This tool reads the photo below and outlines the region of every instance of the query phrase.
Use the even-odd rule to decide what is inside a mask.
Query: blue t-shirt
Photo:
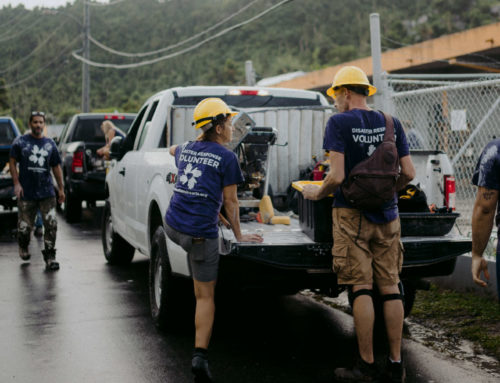
[[[474,185],[500,191],[500,139],[495,139],[487,144],[480,156],[474,173],[472,178],[472,182]],[[500,226],[500,202],[497,205],[496,226]]]
[[[51,168],[61,164],[61,159],[56,144],[52,139],[44,137],[40,138],[35,138],[29,133],[16,138],[11,146],[10,157],[14,158],[19,164],[19,181],[23,189],[24,196],[22,200],[39,200],[56,196],[54,189],[51,173]]]
[[[178,231],[195,237],[212,238],[218,238],[218,216],[222,203],[223,187],[230,185],[239,184],[244,180],[236,154],[218,143],[201,141],[192,141],[177,147],[175,153],[175,159],[178,170],[178,175],[173,194],[165,217],[167,224]]]
[[[385,119],[381,113],[373,110],[368,111],[366,110],[354,109],[349,111],[333,115],[328,121],[325,131],[323,149],[338,152],[344,154],[345,162],[345,179],[347,179],[351,170],[360,162],[368,158],[383,140],[385,131]],[[389,202],[382,208],[378,211],[363,212],[364,216],[371,221],[377,223],[383,223],[391,221],[398,217],[397,198],[396,194],[393,200]],[[394,130],[399,158],[409,155],[409,148],[405,134],[400,122],[394,117]],[[333,207],[341,207],[354,208],[345,199],[339,186],[335,194]]]

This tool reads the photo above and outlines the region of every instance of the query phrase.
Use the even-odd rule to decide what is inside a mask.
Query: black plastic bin
[[[452,229],[456,219],[461,214],[457,213],[432,213],[401,213],[399,214],[401,222],[401,236],[442,236],[448,234]]]
[[[300,227],[314,242],[333,242],[332,231],[332,211],[333,197],[328,197],[318,201],[315,201],[304,199],[302,193],[298,193],[298,208]]]

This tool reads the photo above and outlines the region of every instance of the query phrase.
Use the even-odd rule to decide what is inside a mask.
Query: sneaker
[[[42,237],[43,235],[43,227],[36,227],[34,231],[34,236],[38,237]]]
[[[339,368],[335,369],[334,373],[336,381],[341,382],[372,382],[379,383],[379,373],[377,368],[374,363],[370,364],[366,362],[360,358],[352,369],[343,368]]]
[[[20,258],[24,261],[29,261],[30,259],[30,254],[27,248],[24,248],[20,247],[19,250],[19,254]]]
[[[214,381],[208,366],[208,359],[206,353],[202,353],[195,351],[193,355],[192,362],[192,371],[195,377],[195,383],[210,383],[214,382]]]
[[[384,373],[385,381],[392,383],[405,383],[406,373],[404,365],[402,361],[398,363],[396,362],[391,362],[388,358]]]

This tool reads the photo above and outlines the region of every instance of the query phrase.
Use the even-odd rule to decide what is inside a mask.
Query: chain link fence
[[[389,75],[384,78],[383,108],[397,117],[402,121],[411,148],[441,150],[448,154],[454,168],[456,183],[456,206],[461,215],[457,223],[461,232],[465,235],[470,235],[470,225],[476,189],[470,182],[479,156],[485,145],[491,140],[500,135],[500,76],[476,77],[461,75],[433,75],[425,77],[421,75]]]

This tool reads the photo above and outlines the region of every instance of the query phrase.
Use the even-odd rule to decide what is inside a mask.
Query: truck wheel
[[[403,281],[402,284],[403,284],[404,300],[404,316],[405,318],[409,316],[413,307],[416,295],[416,289],[415,284],[411,282]]]
[[[106,200],[101,227],[102,231],[102,241],[104,254],[108,263],[114,265],[126,265],[130,263],[134,256],[135,249],[129,243],[113,230],[113,226],[110,203]]]
[[[64,204],[64,212],[65,218],[68,223],[74,223],[80,221],[81,217],[82,209],[82,202],[71,193],[67,187],[65,191],[66,198]]]
[[[160,226],[156,230],[153,236],[151,246],[151,254],[149,272],[149,289],[151,313],[154,324],[161,329],[167,329],[170,322],[171,317],[173,295],[172,290],[173,278],[167,252],[166,235],[164,229]]]

